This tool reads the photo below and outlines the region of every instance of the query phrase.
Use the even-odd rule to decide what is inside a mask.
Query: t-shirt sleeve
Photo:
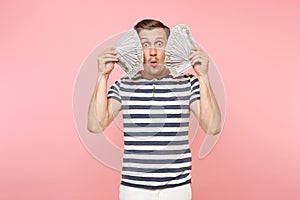
[[[117,81],[109,88],[107,96],[108,99],[114,99],[120,102],[121,102],[120,89],[120,81]]]
[[[189,104],[190,104],[197,100],[200,100],[200,91],[198,78],[192,74],[190,74],[189,77],[190,77],[191,89],[190,101]]]

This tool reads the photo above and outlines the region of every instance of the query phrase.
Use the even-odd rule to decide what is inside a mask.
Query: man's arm
[[[200,93],[201,96],[199,100],[194,101],[190,106],[190,107],[192,111],[195,115],[201,127],[204,131],[206,133],[211,135],[215,135],[221,132],[221,114],[215,97],[211,88],[209,80],[208,75],[205,76],[198,76]]]
[[[191,63],[195,72],[196,72],[199,83],[200,95],[200,100],[193,101],[190,107],[197,118],[199,122],[202,129],[208,134],[215,135],[221,132],[221,115],[220,110],[212,89],[210,85],[208,74],[208,68],[209,58],[207,54],[199,47],[193,47],[192,52],[190,58]]]
[[[102,75],[100,75],[97,81],[96,87],[90,102],[88,116],[88,129],[90,132],[97,133],[104,131],[109,125],[112,121],[117,115],[121,109],[121,103],[118,101],[114,99],[107,99],[107,82],[108,78]]]
[[[117,54],[114,48],[110,48],[105,51],[99,56],[98,61],[98,68],[99,74],[94,92],[91,99],[88,112],[88,129],[90,132],[97,133],[104,131],[105,129],[117,115],[121,108],[121,104],[119,101],[112,99],[107,99],[107,82],[110,74],[114,68],[114,63],[118,60],[116,56]]]

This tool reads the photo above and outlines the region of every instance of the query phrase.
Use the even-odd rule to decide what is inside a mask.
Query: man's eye
[[[156,45],[158,47],[163,47],[163,43],[161,42],[157,42]]]
[[[150,47],[149,46],[149,44],[147,43],[143,43],[143,47],[146,48]]]

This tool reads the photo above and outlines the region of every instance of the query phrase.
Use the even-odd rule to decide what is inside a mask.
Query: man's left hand
[[[207,54],[199,47],[192,47],[191,52],[191,54],[189,58],[194,69],[194,70],[198,76],[204,76],[208,74],[208,68],[209,58]]]

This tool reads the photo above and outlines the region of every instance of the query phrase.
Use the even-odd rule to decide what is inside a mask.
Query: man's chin
[[[150,63],[145,65],[144,64],[144,69],[149,69],[150,70],[155,69],[153,70],[163,71],[165,68],[164,64],[158,63]]]
[[[144,66],[144,70],[143,70],[145,75],[148,76],[150,76],[154,78],[158,78],[159,77],[166,72],[169,71],[169,70],[164,67],[166,66],[159,66],[159,65],[155,67],[148,66]]]

